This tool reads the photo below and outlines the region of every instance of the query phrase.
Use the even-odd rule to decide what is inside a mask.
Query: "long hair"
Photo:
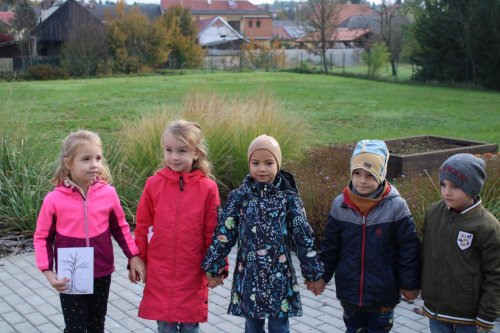
[[[84,144],[88,144],[95,145],[102,149],[102,143],[100,138],[97,133],[85,130],[79,130],[69,134],[63,141],[53,177],[51,181],[56,186],[62,183],[65,178],[70,176],[70,172],[66,167],[64,163],[65,158],[73,161],[77,147]],[[111,174],[106,162],[103,157],[101,167],[98,174],[99,178],[109,183],[112,181]]]
[[[166,135],[170,133],[190,147],[198,158],[193,161],[193,170],[200,170],[205,175],[213,179],[213,175],[211,174],[212,166],[208,159],[208,148],[204,136],[198,123],[188,121],[180,119],[173,121],[166,126],[162,139],[164,141]]]

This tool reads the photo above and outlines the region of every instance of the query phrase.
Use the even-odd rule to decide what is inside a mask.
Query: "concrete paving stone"
[[[222,333],[219,327],[213,325],[209,323],[201,323],[200,326],[200,331],[204,333]]]
[[[217,315],[222,316],[227,314],[227,307],[218,305],[217,304],[209,303],[209,312]]]
[[[23,286],[23,284],[18,280],[14,278],[3,281],[5,285],[5,286],[11,289],[12,290],[16,290],[14,289],[19,288]]]
[[[214,314],[211,310],[208,317],[208,323],[212,324],[210,325],[215,325],[224,321],[228,319],[226,319],[224,318],[225,314],[222,314],[221,316]]]
[[[134,332],[144,327],[141,323],[140,323],[134,318],[129,317],[124,319],[123,319],[118,323],[124,327]]]
[[[243,326],[235,325],[234,323],[227,321],[217,325],[221,333],[223,332],[226,333],[231,333],[242,332],[244,329],[244,324],[241,325]]]
[[[318,301],[314,299],[307,297],[301,297],[301,300],[302,304],[308,306],[306,307],[317,309],[323,306],[324,305],[323,302]]]
[[[32,325],[28,322],[24,321],[24,322],[14,325],[14,330],[17,332],[22,332],[38,333],[39,331]]]
[[[316,327],[314,328],[320,332],[325,333],[345,333],[345,329],[341,328],[333,327],[331,325],[323,324]]]
[[[317,308],[303,307],[303,313],[304,311],[303,317],[306,317],[311,318],[309,317],[315,318],[319,317],[325,314],[326,313],[321,310],[325,307]]]
[[[316,328],[312,327],[300,322],[292,326],[290,326],[290,330],[293,332],[302,333],[317,333],[319,332]],[[233,333],[232,331],[231,333]]]
[[[19,304],[25,303],[26,302],[23,298],[16,294],[12,294],[2,297],[6,303],[7,302],[9,305],[13,306]]]
[[[6,313],[14,311],[13,307],[6,303],[6,301],[1,297],[0,296],[0,300],[3,300],[0,303],[0,314]]]
[[[427,325],[422,324],[417,321],[403,316],[399,316],[397,319],[398,323],[401,324],[401,325],[412,329],[412,330],[419,331],[423,330]]]
[[[411,310],[409,310],[402,308],[397,309],[396,307],[397,311],[397,314],[415,321],[419,320],[423,316]]]
[[[48,322],[49,323],[46,323],[37,327],[40,332],[45,333],[51,333],[60,332],[61,330],[59,329],[54,325],[52,323]]]
[[[229,302],[229,300],[216,294],[214,294],[209,297],[209,301],[211,304],[215,304],[221,306],[228,306]]]
[[[65,327],[64,318],[61,312],[60,314],[52,315],[51,315],[47,317],[51,323],[60,328],[61,329],[63,329]]]
[[[58,314],[60,313],[60,309],[58,306],[57,308],[49,304],[44,304],[44,305],[37,308],[38,311],[42,314],[47,317],[53,315]]]
[[[109,305],[108,308],[107,313],[107,317],[111,318],[112,320],[119,321],[129,316],[130,315],[122,311],[111,305]]]
[[[46,300],[47,298],[55,296],[59,299],[59,293],[58,293],[52,288],[40,288],[33,291],[40,297]]]
[[[333,316],[324,314],[326,315],[324,315],[317,318],[317,319],[325,323],[332,325],[337,328],[342,329],[346,328],[345,327],[345,324],[343,320]]]
[[[44,316],[38,312],[35,312],[27,314],[24,316],[33,326],[38,327],[38,326],[48,322],[48,319]]]
[[[0,269],[0,280],[4,281],[4,282],[8,280],[13,279],[13,278],[10,274],[10,273],[6,271],[1,266]]]
[[[23,297],[23,298],[27,296],[33,295],[33,290],[30,289],[25,286],[21,286],[21,287],[15,289],[14,292],[16,294]]]
[[[14,333],[16,332],[14,328],[15,327],[10,326],[7,322],[3,321],[0,321],[0,332],[5,333]]]
[[[25,321],[25,318],[18,313],[13,311],[11,311],[6,313],[4,312],[0,312],[3,319],[3,321],[4,321],[12,325],[14,325],[22,322]]]
[[[45,300],[39,296],[37,295],[30,295],[26,300],[27,302],[36,308],[40,305],[43,304],[45,304]]]
[[[137,308],[135,307],[137,306],[130,303],[120,298],[109,302],[112,304],[123,311],[131,310]]]
[[[393,329],[393,332],[398,333],[415,333],[420,332],[420,331],[412,329],[408,327],[404,326],[400,326],[396,329]]]

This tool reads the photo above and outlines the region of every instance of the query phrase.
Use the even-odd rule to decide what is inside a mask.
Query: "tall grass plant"
[[[39,209],[46,193],[52,189],[50,181],[53,169],[53,163],[46,158],[40,153],[41,149],[41,143],[35,141],[24,135],[13,136],[0,133],[0,220],[7,223],[8,227],[13,231],[28,232],[34,231]]]

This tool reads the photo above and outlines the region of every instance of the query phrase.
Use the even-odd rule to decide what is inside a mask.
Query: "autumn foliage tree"
[[[135,7],[127,12],[124,9],[124,2],[120,2],[117,6],[117,18],[111,21],[107,26],[107,36],[109,51],[111,57],[113,61],[113,70],[126,73],[135,73],[149,70],[166,62],[168,58],[170,51],[168,44],[169,34],[157,21],[151,21]]]
[[[201,47],[197,42],[197,28],[189,9],[178,6],[172,6],[162,17],[158,18],[158,23],[166,30],[169,37],[167,45],[171,52],[169,60],[171,67],[178,68],[184,67],[191,68],[196,68],[202,65],[203,61],[203,51]]]

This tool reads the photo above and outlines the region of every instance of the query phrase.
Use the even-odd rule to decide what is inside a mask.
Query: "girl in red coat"
[[[199,332],[199,322],[207,322],[208,310],[208,290],[205,272],[201,268],[201,262],[211,242],[211,237],[217,222],[217,209],[220,204],[217,184],[211,179],[211,166],[208,160],[207,149],[199,124],[182,120],[178,120],[169,124],[165,130],[162,140],[164,152],[164,167],[151,177],[147,181],[137,209],[137,224],[135,232],[135,240],[147,269],[146,273],[147,279],[142,300],[139,309],[139,317],[157,321],[159,333],[174,332]],[[152,226],[152,236],[147,234]]]

